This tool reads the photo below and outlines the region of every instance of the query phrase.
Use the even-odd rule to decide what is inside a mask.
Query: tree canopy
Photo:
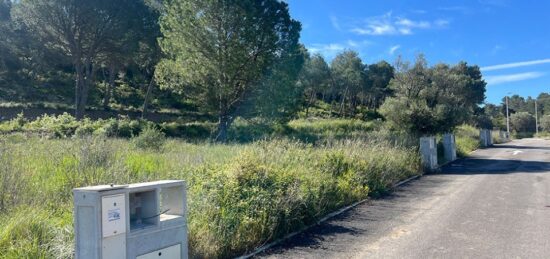
[[[190,97],[197,99],[206,108],[217,112],[219,119],[217,139],[222,140],[226,138],[227,130],[247,97],[254,92],[262,79],[286,53],[293,53],[299,46],[298,42],[301,25],[290,17],[287,3],[274,0],[253,1],[249,0],[236,1],[232,0],[188,0],[166,0],[165,5],[166,14],[161,18],[161,29],[164,36],[160,41],[162,49],[166,56],[158,65],[157,78],[163,87],[190,93]]]
[[[450,132],[457,126],[471,119],[477,107],[482,104],[485,98],[485,83],[477,66],[471,67],[462,62],[452,67],[445,64],[438,64],[430,68],[423,56],[419,56],[413,65],[403,62],[398,62],[398,71],[390,83],[390,87],[396,95],[390,98],[382,105],[381,112],[394,127],[421,134],[428,134]]]

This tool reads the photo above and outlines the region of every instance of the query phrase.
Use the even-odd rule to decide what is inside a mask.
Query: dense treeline
[[[527,133],[527,134],[536,132],[537,124],[540,131],[550,132],[550,93],[542,93],[535,98],[529,97],[525,98],[518,95],[503,98],[501,105],[488,104],[483,107],[483,118],[480,120],[484,126],[491,126],[503,129],[507,129],[506,120],[506,103],[508,103],[508,112],[510,116],[510,129],[512,132],[523,133]],[[538,124],[536,120],[535,115],[537,115],[538,120]]]
[[[299,41],[301,24],[290,17],[287,2],[272,0],[256,1],[164,0],[117,1],[97,0],[25,0],[19,1],[1,0],[0,5],[0,29],[4,38],[0,43],[0,97],[1,101],[22,102],[46,101],[73,104],[77,120],[85,117],[85,108],[122,109],[140,109],[145,114],[149,108],[204,112],[219,118],[214,138],[224,141],[235,118],[261,118],[271,121],[286,122],[300,115],[364,119],[385,119],[393,129],[425,134],[450,131],[462,123],[481,124],[490,120],[480,106],[484,101],[485,85],[478,67],[462,62],[456,65],[438,64],[430,68],[422,55],[412,65],[399,59],[394,66],[384,61],[373,64],[365,64],[357,52],[345,50],[328,63],[321,55],[309,53]]]

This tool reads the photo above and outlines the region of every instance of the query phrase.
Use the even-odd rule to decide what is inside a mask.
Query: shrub
[[[540,122],[539,122],[541,129],[547,132],[550,132],[550,115],[545,115],[540,118]]]
[[[140,134],[132,139],[133,144],[138,148],[143,149],[160,150],[164,144],[166,139],[165,134],[156,128],[152,126],[148,126],[143,130],[142,130]]]
[[[521,134],[526,133],[531,133],[535,132],[535,117],[527,112],[517,112],[519,113],[512,114],[510,117],[510,123],[513,130],[514,131]]]
[[[48,137],[59,138],[64,138],[72,136],[76,130],[79,126],[79,122],[71,115],[67,113],[62,114],[57,116],[53,115],[48,115],[46,114],[26,124],[24,128],[25,129],[31,132],[39,133]]]

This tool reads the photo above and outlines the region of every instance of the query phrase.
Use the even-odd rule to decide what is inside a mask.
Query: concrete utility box
[[[492,146],[492,131],[487,129],[481,129],[480,132],[480,138],[481,146],[484,147],[488,147]]]
[[[444,133],[443,138],[444,156],[446,161],[452,161],[456,160],[457,156],[456,151],[456,146],[455,137],[454,135],[449,133],[450,134],[445,134]]]
[[[437,147],[436,138],[434,137],[424,137],[420,138],[420,151],[421,155],[422,163],[425,169],[425,170],[432,171],[436,171],[438,167],[437,154]]]
[[[177,259],[188,258],[186,191],[185,181],[159,181],[157,182],[143,183],[127,185],[109,185],[78,188],[73,190],[74,200],[75,256],[79,259],[147,259],[151,258],[164,259]]]

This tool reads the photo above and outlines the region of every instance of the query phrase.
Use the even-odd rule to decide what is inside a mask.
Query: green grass
[[[455,130],[455,137],[457,149],[457,155],[460,157],[466,157],[470,153],[480,147],[480,135],[479,129],[468,125],[462,125]]]
[[[90,136],[52,139],[20,133],[0,136],[0,243],[0,258],[66,258],[72,256],[72,219],[71,190],[76,187],[112,183],[118,184],[168,179],[182,179],[188,181],[189,235],[191,257],[215,258],[239,255],[314,222],[328,213],[369,196],[386,192],[391,185],[402,179],[419,173],[419,157],[415,148],[403,145],[405,138],[370,132],[369,138],[327,141],[313,145],[293,140],[273,140],[242,144],[190,143],[169,138],[160,149],[138,148],[131,139]],[[332,129],[320,122],[311,126],[301,122],[294,125],[298,130],[311,130],[321,134]],[[333,126],[347,132],[366,130],[369,126],[358,123],[351,126]]]
[[[9,134],[15,132],[44,136],[50,138],[65,138],[89,135],[128,138],[139,135],[141,131],[154,126],[162,131],[166,136],[180,138],[190,141],[203,141],[211,139],[215,134],[218,125],[213,122],[185,122],[177,121],[155,125],[151,122],[142,120],[132,120],[127,118],[98,120],[85,119],[79,122],[71,115],[66,113],[56,116],[45,115],[33,121],[29,121],[20,115],[16,118],[6,122],[0,123],[0,133]],[[261,140],[279,138],[290,138],[309,143],[315,143],[321,140],[333,140],[365,137],[380,127],[381,121],[364,121],[356,119],[298,119],[285,123],[276,122],[263,119],[244,119],[239,117],[233,123],[229,130],[228,137],[231,142],[247,143]]]

